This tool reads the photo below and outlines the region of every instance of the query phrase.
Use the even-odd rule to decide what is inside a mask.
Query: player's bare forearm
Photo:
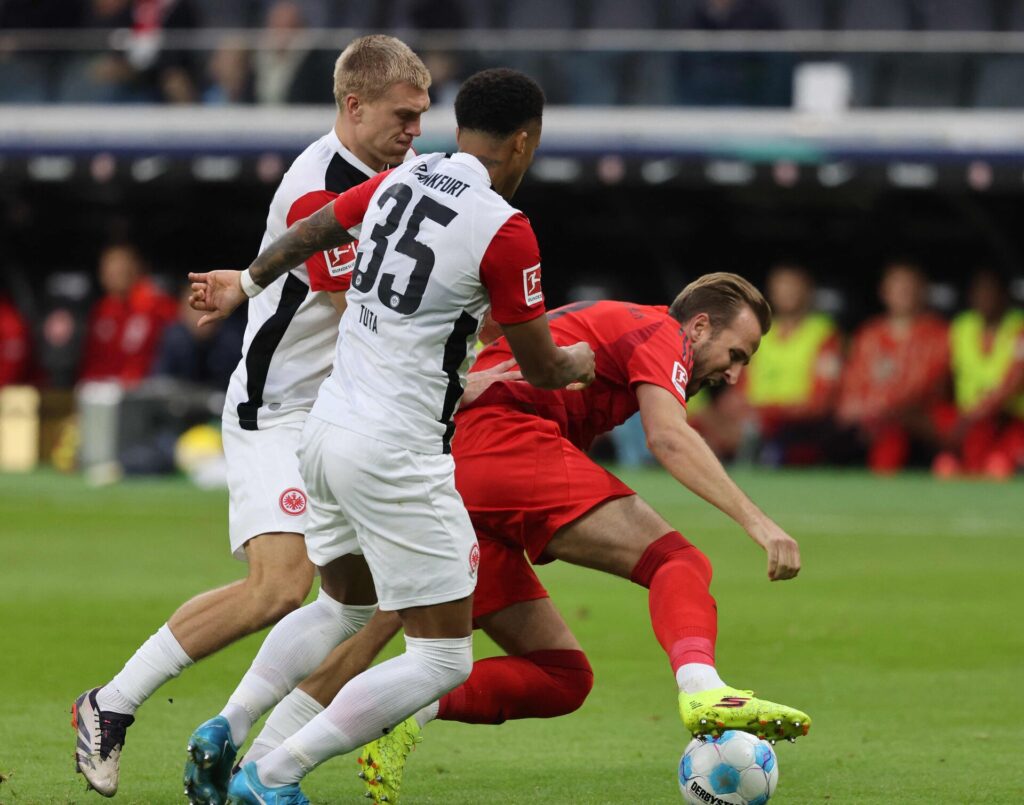
[[[251,279],[264,289],[275,280],[295,266],[300,265],[316,253],[352,242],[355,238],[339,223],[334,213],[332,204],[327,204],[318,211],[292,225],[287,232],[272,243],[255,259],[249,268]]]
[[[651,451],[659,462],[682,484],[738,522],[753,540],[765,550],[768,561],[768,575],[771,580],[789,579],[797,575],[801,566],[798,544],[766,515],[740,490],[703,439],[686,421],[685,411],[672,393],[658,386],[644,383],[636,388],[643,425]]]
[[[662,428],[647,436],[650,449],[656,458],[673,477],[688,489],[716,507],[734,520],[748,532],[762,525],[768,518],[743,492],[730,477],[721,463],[701,436],[682,418],[672,429]]]

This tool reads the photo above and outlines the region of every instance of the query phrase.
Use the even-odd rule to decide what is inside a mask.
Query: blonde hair
[[[771,329],[772,313],[769,304],[759,290],[744,278],[732,273],[718,272],[702,276],[687,285],[671,304],[669,314],[682,323],[701,313],[707,313],[713,328],[718,329],[729,326],[744,306],[749,307],[757,318],[763,335]]]
[[[339,109],[343,108],[345,96],[355,94],[364,102],[372,102],[378,99],[393,85],[400,82],[406,82],[419,89],[426,90],[432,85],[429,72],[419,57],[403,42],[396,38],[385,35],[368,35],[356,39],[345,48],[336,61],[334,72],[334,96]]]

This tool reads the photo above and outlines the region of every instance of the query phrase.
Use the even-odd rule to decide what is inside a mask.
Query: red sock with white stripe
[[[724,686],[714,667],[714,652],[717,633],[717,608],[709,589],[712,572],[711,565],[706,556],[677,532],[672,531],[650,544],[631,573],[631,580],[649,589],[649,606],[652,624],[656,637],[668,656],[680,689],[692,693]]]

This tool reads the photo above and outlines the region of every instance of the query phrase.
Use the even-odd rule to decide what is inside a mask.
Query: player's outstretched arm
[[[766,551],[768,560],[768,576],[772,581],[794,578],[801,568],[798,543],[778,526],[749,499],[728,475],[722,465],[703,439],[687,422],[685,409],[669,391],[653,384],[642,384],[637,387],[637,396],[643,425],[648,445],[655,457],[670,474],[690,490],[721,510],[741,525],[751,538]]]
[[[546,316],[542,315],[520,324],[500,325],[525,380],[535,386],[546,389],[559,389],[571,386],[582,388],[594,381],[595,367],[593,349],[584,341],[565,347],[558,347],[553,341]]]

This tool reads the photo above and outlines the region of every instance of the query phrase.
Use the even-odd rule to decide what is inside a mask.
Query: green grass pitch
[[[781,744],[778,803],[1022,803],[1024,793],[1024,484],[936,483],[920,475],[881,480],[855,473],[741,473],[739,481],[803,545],[804,571],[795,582],[768,583],[762,554],[735,525],[657,471],[625,474],[624,478],[713,559],[720,615],[718,666],[728,682],[805,709],[815,718],[812,734],[795,745]],[[99,803],[73,772],[73,739],[67,708],[81,690],[108,680],[132,651],[188,596],[236,578],[243,569],[227,555],[225,494],[197,491],[181,480],[139,481],[93,490],[77,479],[43,474],[24,477],[0,476],[0,769],[0,804]],[[404,792],[407,803],[679,803],[675,767],[686,740],[677,714],[671,671],[649,628],[644,591],[618,579],[556,563],[540,573],[593,661],[596,686],[584,708],[569,717],[492,727],[434,723],[410,763]],[[217,711],[259,645],[257,635],[190,669],[146,704],[129,733],[118,800],[123,803],[182,803],[180,777],[187,736],[195,725]],[[363,801],[352,756],[331,761],[311,775],[304,786],[315,803]],[[478,656],[495,653],[486,639],[477,640]]]

